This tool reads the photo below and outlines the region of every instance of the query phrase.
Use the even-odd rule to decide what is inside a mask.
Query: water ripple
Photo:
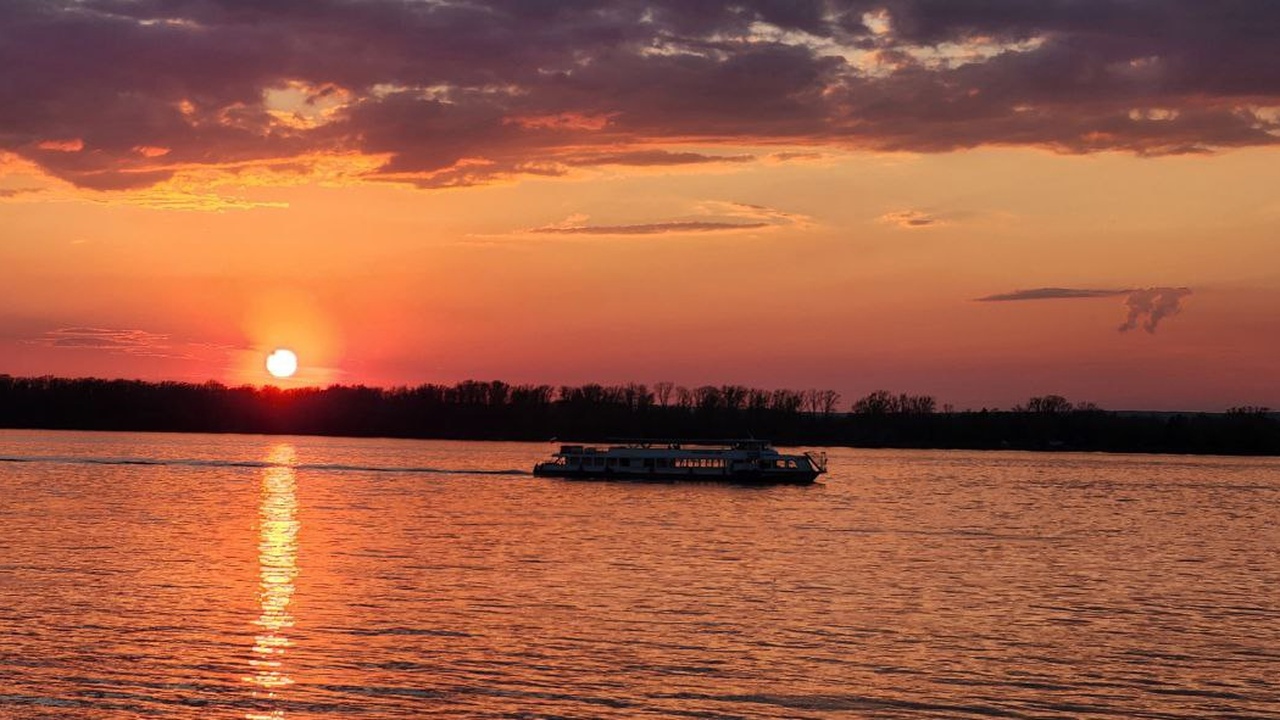
[[[833,472],[819,492],[547,481],[502,482],[475,475],[525,475],[546,445],[226,436],[0,433],[0,718],[374,718],[939,718],[1280,718],[1280,552],[1280,460],[831,450]]]

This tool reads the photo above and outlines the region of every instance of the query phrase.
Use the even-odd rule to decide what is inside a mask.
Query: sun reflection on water
[[[275,700],[277,691],[293,683],[285,668],[285,657],[291,643],[285,632],[293,626],[293,618],[289,611],[297,571],[297,535],[298,531],[295,463],[296,451],[292,444],[282,443],[273,448],[266,460],[272,464],[263,470],[259,519],[259,599],[261,612],[255,623],[259,628],[249,663],[254,672],[244,680],[255,686],[253,696],[259,699]],[[263,720],[284,718],[284,710],[277,708],[247,713],[246,720]]]

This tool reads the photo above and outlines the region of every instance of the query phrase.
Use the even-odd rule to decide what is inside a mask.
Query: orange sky
[[[640,381],[838,389],[847,402],[878,388],[929,394],[958,407],[1006,406],[1052,392],[1114,409],[1219,409],[1242,404],[1280,406],[1280,194],[1280,158],[1274,148],[1280,83],[1207,95],[1204,77],[1174,77],[1185,29],[1159,29],[1118,71],[1126,84],[1051,89],[1056,77],[1038,53],[1076,70],[1098,59],[1071,41],[1074,25],[1050,14],[1025,27],[982,14],[937,27],[920,21],[930,3],[919,0],[886,12],[884,3],[858,3],[860,23],[757,16],[752,24],[663,14],[646,5],[665,42],[716,27],[723,57],[683,61],[669,91],[648,76],[676,50],[602,53],[573,88],[528,77],[514,59],[491,60],[483,85],[436,57],[420,66],[454,79],[447,102],[431,94],[441,82],[387,65],[415,59],[413,48],[366,50],[353,61],[365,75],[309,57],[291,58],[293,78],[253,73],[254,52],[219,66],[160,36],[151,18],[96,17],[21,3],[6,26],[54,39],[126,22],[123,58],[172,57],[173,70],[149,66],[155,82],[106,75],[99,83],[137,84],[131,101],[108,100],[87,81],[37,61],[22,77],[41,88],[19,112],[0,113],[0,373],[260,383],[270,381],[261,363],[272,347],[291,346],[302,359],[296,384],[453,382],[469,378],[555,384]],[[938,87],[970,82],[969,98],[1009,92],[979,109],[954,106],[939,117],[904,92],[923,75]],[[528,60],[559,67],[556,52],[536,42],[563,33],[590,54],[598,27],[560,17],[535,19]],[[184,19],[206,35],[283,32],[293,18],[216,15]],[[854,52],[858,35],[914,58],[888,69]],[[460,32],[487,38],[462,18],[427,19]],[[464,93],[506,77],[523,90]],[[1154,98],[1141,76],[1168,59]],[[728,74],[767,50],[761,69]],[[353,44],[370,27],[345,18]],[[389,13],[390,4],[373,1],[354,6]],[[755,91],[752,107],[727,110]],[[189,27],[169,17],[166,34]],[[940,65],[926,51],[956,56]],[[1027,55],[1030,70],[1007,70]]]

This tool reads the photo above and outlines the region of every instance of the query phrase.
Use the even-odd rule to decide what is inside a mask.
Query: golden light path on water
[[[282,443],[272,449],[267,459],[271,465],[263,470],[259,519],[259,598],[261,613],[255,623],[259,628],[249,663],[254,673],[244,679],[254,687],[253,698],[271,703],[277,699],[277,690],[294,682],[286,672],[286,655],[291,644],[286,631],[293,626],[293,618],[288,609],[295,589],[294,580],[297,575],[297,536],[300,525],[297,519],[296,475],[294,467],[297,452],[292,444]],[[283,709],[271,708],[264,711],[260,709],[246,714],[247,720],[273,720],[285,717]]]

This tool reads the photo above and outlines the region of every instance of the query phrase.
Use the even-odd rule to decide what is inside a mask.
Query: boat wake
[[[189,459],[180,458],[170,459],[113,457],[55,456],[0,456],[0,463],[44,463],[82,465],[120,465],[228,468],[250,468],[254,469],[284,467],[299,471],[392,473],[446,475],[487,475],[530,476],[530,471],[518,469],[464,469],[429,467],[360,465],[321,463],[278,463],[267,461]]]

